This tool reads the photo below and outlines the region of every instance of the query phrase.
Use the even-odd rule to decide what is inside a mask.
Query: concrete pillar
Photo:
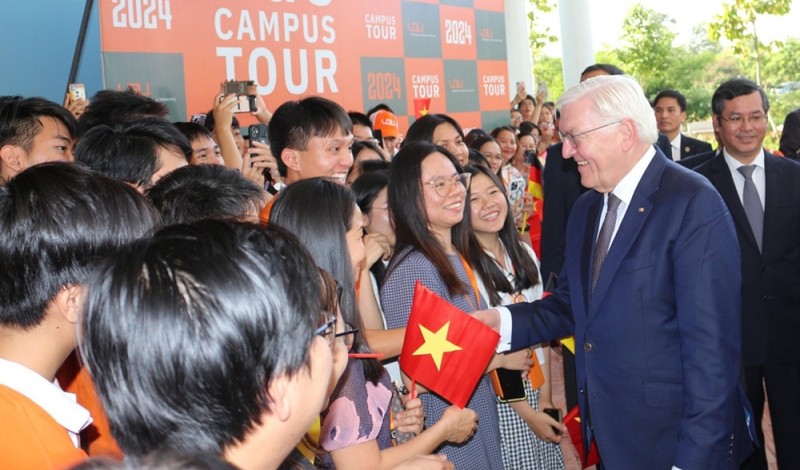
[[[516,83],[524,80],[528,94],[535,95],[531,56],[529,45],[529,37],[526,6],[527,0],[504,0],[507,60],[510,94],[508,98],[510,102],[516,93]]]
[[[565,90],[579,83],[579,75],[583,69],[595,62],[592,38],[589,4],[588,0],[558,0],[558,7],[561,35],[560,40],[562,48],[562,67]]]

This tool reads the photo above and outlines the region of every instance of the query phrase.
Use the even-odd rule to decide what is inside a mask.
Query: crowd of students
[[[0,422],[0,468],[363,468],[564,469],[560,441],[567,428],[542,410],[552,407],[549,342],[494,356],[463,410],[418,384],[419,398],[408,395],[408,380],[397,366],[417,280],[465,313],[542,298],[544,278],[539,268],[541,223],[541,169],[561,151],[555,111],[543,92],[535,98],[518,89],[508,126],[467,132],[447,114],[427,114],[402,132],[390,108],[348,113],[337,103],[318,96],[283,103],[271,113],[259,96],[254,117],[268,126],[269,143],[245,142],[233,111],[237,96],[215,95],[212,110],[181,123],[168,122],[164,105],[130,91],[100,91],[90,100],[62,106],[40,98],[0,97]],[[492,378],[500,369],[521,377],[522,399],[508,401]]]

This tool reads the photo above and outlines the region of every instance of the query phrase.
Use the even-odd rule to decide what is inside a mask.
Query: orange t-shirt
[[[86,459],[87,455],[83,450],[76,448],[69,436],[68,431],[57,422],[43,409],[30,399],[9,387],[0,384],[0,447],[0,469],[63,469],[68,468]]]
[[[58,382],[66,392],[74,393],[78,404],[88,410],[93,420],[91,424],[81,432],[81,444],[90,456],[109,456],[121,459],[123,454],[118,445],[112,436],[107,418],[101,402],[96,393],[93,382],[87,368],[81,365],[75,350],[62,365],[57,374]]]

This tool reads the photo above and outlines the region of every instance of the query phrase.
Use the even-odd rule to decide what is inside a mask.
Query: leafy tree
[[[639,4],[635,4],[628,13],[623,22],[623,39],[627,45],[618,52],[620,60],[627,68],[626,72],[637,77],[646,93],[657,91],[666,84],[672,63],[673,42],[676,35],[665,25],[676,22],[671,18],[664,14],[646,8]]]
[[[766,46],[759,39],[756,24],[759,15],[786,15],[791,9],[791,0],[732,0],[724,4],[722,13],[715,16],[709,27],[709,37],[714,41],[718,41],[723,37],[731,41],[734,53],[747,57],[755,63],[756,82],[761,85],[762,75],[762,53]]]
[[[538,57],[543,49],[550,43],[557,42],[559,38],[551,32],[550,26],[539,22],[542,16],[553,11],[557,8],[554,0],[529,0],[530,5],[528,11],[529,38],[532,61],[535,64]]]
[[[768,88],[785,83],[790,82],[800,81],[800,39],[790,38],[779,47],[774,48],[764,59],[763,69],[764,79],[764,86]]]
[[[539,58],[534,65],[534,74],[539,82],[545,82],[548,86],[548,99],[554,101],[558,99],[564,91],[564,84],[561,58],[553,58],[545,56]]]

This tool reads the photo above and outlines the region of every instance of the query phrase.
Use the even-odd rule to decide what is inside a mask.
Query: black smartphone
[[[561,409],[551,408],[546,408],[541,411],[560,423],[563,421],[563,414]],[[556,435],[561,435],[562,433],[560,428],[553,426],[552,428]]]
[[[518,370],[511,370],[500,368],[495,370],[496,376],[496,380],[493,378],[494,385],[500,402],[510,402],[523,400],[527,398],[524,386],[521,372]]]
[[[254,147],[253,142],[260,142],[264,144],[269,144],[268,130],[268,126],[262,123],[260,124],[253,124],[248,127],[249,145],[251,148]]]
[[[525,163],[529,164],[533,164],[535,158],[537,158],[536,156],[536,152],[533,150],[525,150],[524,153],[524,159]]]

